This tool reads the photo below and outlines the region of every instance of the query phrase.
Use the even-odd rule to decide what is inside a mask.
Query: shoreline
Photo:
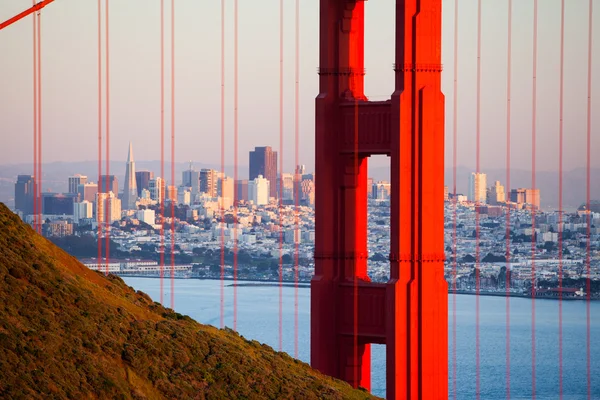
[[[448,295],[452,294],[499,297],[512,297],[533,299],[540,300],[561,300],[557,297],[541,296],[533,296],[522,293],[516,293],[512,292],[507,295],[506,292],[493,292],[480,290],[478,295],[476,291],[462,290],[456,290],[448,289]],[[243,283],[231,283],[226,285],[226,287],[279,287],[281,281],[275,280],[265,280],[255,279],[239,278],[235,281]],[[116,275],[122,278],[140,278],[159,279],[159,276],[139,275]],[[174,279],[187,279],[208,280],[219,281],[219,278],[197,277],[183,277],[174,277]],[[588,301],[587,297],[564,296],[562,300],[575,301]],[[296,282],[293,280],[281,280],[282,287],[296,287]],[[310,281],[297,281],[298,288],[310,288]],[[233,277],[224,277],[222,281],[234,281]],[[595,301],[600,300],[600,297],[591,297],[589,301]],[[171,279],[169,276],[162,279]]]

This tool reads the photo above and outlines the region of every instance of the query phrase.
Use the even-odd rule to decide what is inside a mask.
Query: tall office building
[[[161,203],[165,200],[166,191],[165,182],[162,178],[158,177],[150,180],[149,183],[149,190],[151,199]]]
[[[525,192],[525,203],[532,205],[534,208],[539,209],[540,207],[540,194],[539,189],[526,189]]]
[[[471,173],[469,180],[469,201],[475,202],[481,204],[486,204],[487,197],[486,188],[487,190],[486,178],[486,174],[482,173]]]
[[[98,192],[103,193],[109,192],[113,192],[117,197],[119,192],[118,185],[118,179],[113,175],[100,175],[98,182]],[[107,188],[107,180],[108,182],[108,191]]]
[[[391,185],[389,182],[385,181],[379,181],[373,185],[373,198],[379,200],[389,200],[391,193]]]
[[[76,174],[76,175],[69,177],[68,178],[68,193],[72,193],[74,194],[78,193],[78,191],[79,185],[86,184],[87,182],[87,176],[79,175],[81,174]]]
[[[105,223],[111,224],[115,221],[119,221],[121,218],[121,200],[112,192],[107,193],[98,193],[96,200],[96,221],[99,223]]]
[[[496,205],[500,203],[504,203],[506,201],[505,190],[503,185],[501,185],[499,181],[495,181],[494,186],[491,187],[489,193],[488,199],[488,203],[491,205]]]
[[[227,176],[222,179],[219,179],[219,186],[218,188],[219,196],[222,197],[230,199],[233,201],[234,197],[234,181],[232,177]]]
[[[33,176],[29,175],[18,175],[17,180],[15,184],[15,209],[21,211],[25,215],[29,215],[33,214],[33,208],[34,190],[35,180]]]
[[[135,164],[133,156],[132,145],[130,141],[126,167],[125,178],[123,195],[122,202],[122,208],[125,210],[136,209],[136,202],[138,197],[137,190],[136,178],[135,173]]]
[[[519,189],[512,189],[510,193],[510,201],[517,204],[524,204],[525,202],[525,192],[526,190],[522,188],[517,188]]]
[[[205,193],[212,197],[218,197],[218,174],[216,170],[210,169],[200,169],[199,181],[200,181],[199,187],[200,193]]]
[[[190,161],[190,165],[189,169],[182,172],[182,186],[191,188],[191,193],[193,197],[200,192],[200,172],[193,169],[191,162]]]
[[[145,189],[149,190],[149,184],[150,180],[154,178],[153,172],[145,170],[141,171],[136,171],[135,174],[138,197],[142,197],[142,190]]]
[[[77,193],[69,193],[65,194],[61,193],[51,193],[47,192],[42,194],[42,214],[49,215],[68,215],[72,216],[74,212],[74,205],[77,199]]]
[[[98,185],[94,183],[87,183],[83,184],[80,184],[77,189],[78,198],[80,202],[84,201],[88,201],[93,203],[95,201],[98,190]]]
[[[249,182],[261,175],[269,181],[270,187],[269,196],[276,198],[278,197],[277,190],[277,177],[278,173],[277,166],[277,152],[273,151],[270,146],[264,147],[255,147],[255,151],[250,151],[249,156]]]
[[[248,181],[248,194],[249,200],[253,202],[256,205],[264,205],[268,204],[269,200],[270,186],[270,182],[260,174],[256,179]]]

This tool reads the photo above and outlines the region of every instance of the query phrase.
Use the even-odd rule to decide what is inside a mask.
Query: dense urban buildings
[[[270,182],[269,197],[278,198],[277,189],[277,179],[278,175],[277,160],[277,152],[273,151],[270,146],[256,147],[254,151],[250,151],[249,156],[249,182],[261,175]]]
[[[71,191],[77,183],[76,193],[44,193],[40,196],[42,209],[42,234],[51,237],[78,235],[98,235],[98,226],[110,226],[111,238],[134,259],[142,254],[156,262],[161,223],[175,223],[176,244],[181,248],[176,260],[196,260],[195,255],[205,250],[220,255],[222,236],[226,250],[231,248],[236,237],[242,260],[254,259],[240,270],[240,276],[255,279],[278,279],[280,230],[283,238],[283,253],[288,263],[297,243],[299,250],[299,278],[305,281],[311,280],[313,264],[315,175],[307,172],[304,166],[297,166],[293,174],[282,172],[276,178],[277,196],[273,197],[271,182],[260,174],[253,179],[241,179],[237,181],[212,169],[194,171],[192,167],[182,173],[181,180],[174,185],[148,171],[135,171],[133,165],[127,162],[125,172],[136,177],[136,197],[129,210],[124,206],[125,192],[98,193],[98,184],[89,182],[82,175],[66,176],[65,182]],[[592,200],[589,209],[584,204],[573,214],[564,213],[560,222],[557,211],[540,211],[540,190],[525,188],[511,189],[509,194],[499,180],[486,189],[484,174],[472,174],[472,197],[452,193],[444,186],[446,205],[446,277],[451,283],[453,263],[454,207],[456,207],[457,263],[456,285],[458,289],[467,292],[475,287],[473,272],[479,267],[482,290],[498,290],[509,275],[511,289],[518,294],[530,290],[531,274],[531,240],[536,244],[536,279],[547,287],[556,284],[559,240],[563,246],[563,266],[570,279],[584,279],[588,223],[594,279],[599,278],[597,269],[600,259],[600,202]],[[390,201],[389,182],[370,179],[368,187],[369,207],[369,275],[373,281],[385,282],[389,272],[389,207]],[[15,184],[15,207],[24,220],[32,224],[34,176],[18,174]],[[221,263],[219,258],[200,258],[208,261],[182,265],[180,270],[191,276],[219,278],[220,271],[211,272],[211,262]],[[474,262],[475,246],[475,212],[479,212],[480,228],[480,264]],[[510,239],[511,259],[508,267],[502,257],[506,254],[506,212],[510,212]],[[237,204],[237,228],[233,222],[232,207]],[[292,269],[285,268],[284,279],[293,279]],[[471,199],[478,197],[480,201],[484,192],[487,201],[477,204]],[[134,271],[137,264],[128,260],[128,271]],[[115,188],[116,178],[109,176],[109,186]],[[171,202],[175,202],[175,219],[171,215]],[[165,216],[161,214],[160,202],[165,202]],[[532,211],[535,207],[536,213],[532,227]],[[198,194],[192,194],[197,180]],[[228,277],[232,270],[227,266],[225,272]],[[281,189],[283,202],[277,201]],[[544,296],[554,293],[545,289]],[[502,267],[509,268],[509,272],[502,272]],[[221,209],[226,223],[221,220]],[[153,249],[144,253],[143,248]]]

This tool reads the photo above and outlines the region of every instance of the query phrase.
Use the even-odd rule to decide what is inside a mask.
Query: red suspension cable
[[[508,203],[507,195],[510,191],[511,146],[511,91],[512,69],[512,0],[508,0],[508,30],[507,69],[507,117],[506,150],[506,182],[505,201]],[[510,232],[511,209],[508,205],[506,208],[506,267],[505,275],[506,305],[506,340],[505,344],[506,354],[506,398],[510,400],[510,283],[512,271],[510,264],[510,258],[511,254],[510,247]]]
[[[225,0],[221,0],[221,175],[225,176]],[[225,220],[224,215],[224,199],[222,195],[220,208],[220,220],[221,224],[220,231],[221,250],[220,293],[220,328],[224,328],[224,257],[225,253],[224,240],[224,226]],[[234,181],[234,197],[233,201],[235,202],[237,198],[237,181]],[[222,194],[224,193],[223,189],[224,185],[222,180]]]
[[[105,243],[106,273],[108,276],[109,270],[110,248],[110,222],[112,218],[112,202],[109,197],[110,165],[110,109],[109,100],[110,96],[109,53],[109,0],[105,0],[105,72],[106,76],[105,83],[105,99],[106,103],[105,112],[106,123],[105,121],[106,137],[106,167],[105,184],[106,188],[105,207],[105,212],[106,216],[105,221]],[[114,193],[115,198],[119,193]]]
[[[234,182],[238,181],[238,97],[238,0],[234,0]],[[233,262],[234,295],[233,329],[237,332],[237,284],[238,250],[238,207],[237,202],[234,202],[234,233],[233,254],[234,264]]]
[[[175,192],[176,188],[175,183],[175,5],[175,1],[171,0],[171,186],[171,239],[171,286],[170,291],[171,309],[175,309],[174,302],[174,283],[175,253],[175,203],[176,199]]]
[[[102,191],[100,178],[102,174],[102,56],[102,47],[101,43],[102,39],[102,35],[101,12],[102,14],[101,0],[98,0],[97,4],[98,22],[98,176],[96,202],[96,219],[98,223],[97,229],[98,229],[97,239],[98,249],[98,255],[97,262],[98,268],[100,271],[102,256],[102,227],[100,209],[99,205],[103,201],[103,197],[99,195]]]
[[[164,206],[166,185],[162,185],[165,180],[164,163],[164,134],[165,128],[164,105],[165,101],[164,96],[165,89],[164,80],[164,0],[161,0],[160,5],[161,9],[160,38],[161,68],[160,96],[161,120],[160,136],[161,150],[160,158],[161,170],[160,179],[156,180],[157,189],[159,193],[158,200],[160,203],[161,225],[160,232],[160,245],[159,249],[160,259],[160,300],[161,304],[164,304],[164,262],[165,264],[164,253],[165,246],[164,239],[165,213],[165,208]]]
[[[298,309],[299,255],[299,242],[300,238],[299,219],[299,200],[300,178],[295,172],[294,187],[295,216],[294,220],[295,224],[294,244],[295,242],[294,261],[294,318],[294,357],[298,359]],[[299,0],[296,0],[295,19],[296,32],[295,39],[295,165],[295,170],[299,164],[299,32],[300,28],[299,17]]]
[[[0,30],[1,30],[9,26],[27,16],[36,12],[37,11],[39,17],[39,11],[47,5],[55,0],[44,0],[36,4],[34,0],[32,7],[5,21],[0,24]]]
[[[43,198],[42,196],[43,190],[42,186],[43,182],[42,165],[42,101],[41,56],[41,15],[38,10],[37,17],[37,133],[38,137],[37,142],[37,165],[38,169],[36,174],[37,176],[37,183],[38,187],[37,192],[38,197],[37,204],[38,208],[37,212],[38,216],[38,233],[42,234],[43,216],[43,206],[42,202]]]
[[[536,187],[536,130],[537,108],[537,50],[538,12],[538,0],[534,0],[533,23],[533,70],[532,123],[532,192]],[[536,239],[535,223],[536,221],[536,211],[535,206],[531,205],[531,227],[532,231],[531,246],[531,282],[532,286],[531,290],[532,296],[532,328],[531,332],[532,350],[532,399],[535,400],[536,396],[536,351],[535,328],[535,293],[536,271],[535,263],[536,247],[535,249]]]
[[[476,176],[474,181],[475,195],[475,213],[476,247],[476,268],[475,272],[476,286],[476,398],[479,400],[480,396],[480,298],[479,300],[480,289],[480,199],[481,184],[480,177],[480,143],[481,133],[480,129],[481,105],[481,0],[478,0],[477,19],[477,96],[476,119]]]
[[[559,201],[558,222],[558,255],[559,265],[558,269],[559,301],[559,314],[558,335],[559,344],[558,348],[559,352],[559,398],[562,400],[563,396],[563,335],[562,322],[563,318],[562,299],[563,259],[563,232],[562,228],[563,200],[563,137],[564,131],[563,110],[564,88],[564,21],[565,1],[561,0],[560,44],[560,58],[559,101],[559,190],[558,197]]]
[[[453,235],[452,237],[453,243],[452,247],[453,251],[452,290],[453,288],[452,303],[452,389],[453,399],[457,399],[457,381],[456,376],[457,370],[456,347],[456,328],[457,324],[456,315],[456,293],[457,289],[456,285],[457,269],[457,196],[456,185],[457,187],[457,147],[458,143],[457,128],[458,86],[458,0],[454,0],[454,14],[455,18],[454,25],[454,75],[453,98]]]
[[[278,208],[279,218],[279,351],[282,351],[283,321],[283,248],[283,187],[284,183],[283,178],[283,142],[284,138],[283,133],[283,21],[283,0],[280,0],[280,40],[279,81],[279,171],[280,175],[279,194]]]
[[[587,224],[586,269],[587,269],[586,290],[586,298],[587,302],[586,313],[586,338],[587,356],[586,360],[587,372],[587,397],[591,400],[591,334],[590,327],[591,311],[590,307],[591,293],[591,267],[590,263],[591,247],[591,238],[590,234],[591,222],[590,199],[591,177],[590,171],[591,165],[591,108],[592,86],[592,50],[593,28],[593,1],[589,0],[588,21],[589,25],[588,32],[588,72],[587,83],[588,87],[587,98],[587,125],[586,129],[587,143],[586,190]]]
[[[39,233],[38,224],[37,208],[38,206],[38,190],[37,183],[40,177],[37,174],[38,155],[37,150],[38,146],[37,139],[37,120],[38,116],[37,99],[37,49],[38,43],[36,14],[32,14],[33,30],[33,111],[34,109],[33,118],[33,172],[32,174],[34,178],[33,183],[33,227],[35,231]],[[34,5],[36,0],[32,0]]]

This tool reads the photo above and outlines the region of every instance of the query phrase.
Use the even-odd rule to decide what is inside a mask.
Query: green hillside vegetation
[[[0,202],[0,398],[15,399],[69,398],[80,399],[155,399],[173,398],[184,399],[273,399],[286,398],[309,399],[373,399],[366,391],[352,389],[348,384],[322,375],[304,364],[255,341],[248,341],[234,332],[200,324],[154,302],[145,294],[128,287],[120,278],[91,271],[34,231]]]

